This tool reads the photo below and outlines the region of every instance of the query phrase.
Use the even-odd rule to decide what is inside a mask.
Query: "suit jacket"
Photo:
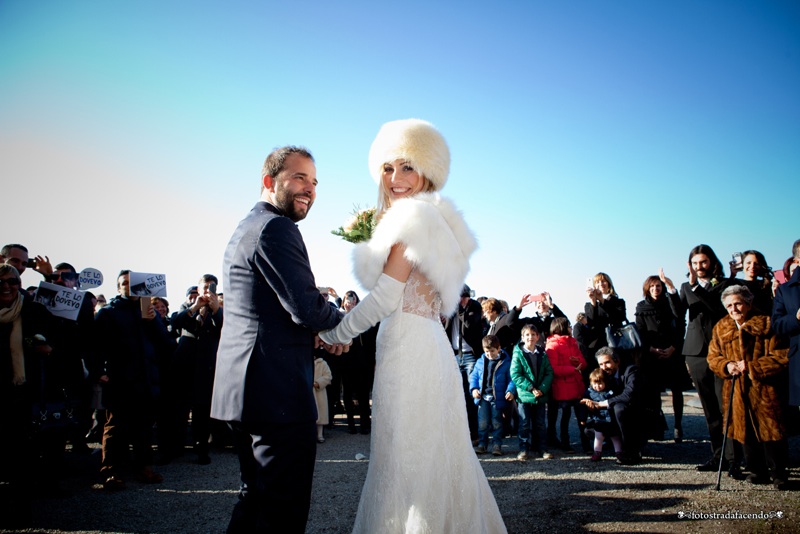
[[[720,299],[722,291],[728,284],[721,283],[706,289],[701,286],[696,287],[693,291],[689,282],[684,282],[680,289],[680,299],[682,308],[677,315],[682,316],[688,310],[688,321],[683,350],[683,354],[687,356],[706,356],[709,344],[712,338],[713,327],[720,319],[726,315],[726,311]]]
[[[462,330],[462,338],[471,347],[476,358],[483,353],[482,344],[483,330],[482,309],[480,304],[475,299],[470,299],[462,310],[460,303],[455,313],[461,317],[460,323]],[[457,322],[454,315],[448,321],[446,328],[448,340],[452,340],[452,329]]]
[[[776,293],[772,313],[772,327],[778,335],[789,337],[790,345],[788,356],[789,362],[789,404],[793,406],[800,406],[800,322],[797,318],[797,311],[800,307],[800,268],[797,268],[790,279],[785,283],[779,286]]]
[[[515,344],[520,340],[520,331],[521,325],[517,325],[521,310],[515,306],[507,313],[497,318],[493,326],[490,324],[486,331],[487,335],[491,333],[499,338],[502,347],[506,352],[511,353]]]
[[[616,393],[607,400],[610,409],[616,404],[621,403],[631,406],[632,402],[635,408],[641,394],[640,387],[637,381],[638,375],[638,368],[634,365],[629,365],[625,367],[618,368],[618,377],[613,377],[607,382],[611,384],[610,388]]]
[[[252,423],[292,423],[317,421],[317,413],[313,394],[314,332],[331,328],[339,322],[341,316],[319,293],[310,266],[307,251],[297,226],[276,207],[261,200],[236,229],[225,251],[223,274],[225,294],[225,317],[217,358],[211,416],[219,420]]]

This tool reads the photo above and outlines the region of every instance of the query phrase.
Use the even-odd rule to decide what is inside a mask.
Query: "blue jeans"
[[[490,421],[491,423],[491,434],[494,445],[502,446],[503,432],[503,425],[502,410],[498,408],[495,401],[488,401],[481,399],[478,405],[478,430],[479,444],[488,447]]]
[[[471,440],[478,439],[478,424],[477,407],[474,402],[469,384],[469,377],[476,363],[476,356],[472,353],[462,353],[461,358],[456,351],[455,358],[459,366],[462,378],[462,383]]]
[[[525,451],[546,452],[546,431],[545,408],[546,404],[535,404],[518,402],[519,426],[518,434],[519,436],[519,451]]]
[[[468,379],[476,363],[477,359],[473,353],[462,353],[460,359],[457,351],[455,355],[456,360],[459,365],[459,368],[462,373],[466,375],[467,379]]]

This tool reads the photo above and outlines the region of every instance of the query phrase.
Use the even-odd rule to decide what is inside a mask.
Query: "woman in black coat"
[[[587,288],[587,295],[590,301],[585,304],[585,314],[588,321],[587,326],[589,330],[588,343],[587,347],[593,356],[599,349],[608,345],[606,334],[606,329],[609,325],[614,329],[622,327],[627,321],[625,301],[616,294],[613,283],[607,274],[600,272],[593,276],[591,286]]]
[[[683,389],[691,389],[691,383],[682,353],[682,343],[685,327],[681,307],[679,293],[668,293],[665,286],[665,276],[662,270],[660,276],[650,276],[644,281],[643,288],[644,299],[637,304],[635,313],[637,329],[642,340],[642,346],[638,364],[648,392],[652,393],[660,410],[660,393],[667,389],[671,389],[674,409],[674,438],[676,442],[682,442]]]
[[[371,431],[371,418],[370,397],[374,379],[377,329],[379,325],[376,325],[353,339],[349,351],[341,356],[342,383],[345,409],[348,425],[348,431],[352,434],[356,434],[355,415],[359,415],[359,433],[368,435]],[[345,313],[349,312],[359,303],[359,296],[353,291],[347,291],[342,301],[341,310]]]
[[[755,250],[748,250],[742,253],[742,259],[740,264],[731,263],[731,279],[735,278],[737,272],[742,271],[743,275],[743,279],[737,279],[735,283],[745,285],[753,293],[754,297],[753,305],[757,312],[767,315],[771,314],[773,305],[773,286],[772,282],[773,278],[772,268],[768,266],[767,262],[763,254]]]

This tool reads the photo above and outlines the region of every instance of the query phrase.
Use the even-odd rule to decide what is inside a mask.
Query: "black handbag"
[[[80,402],[70,399],[65,389],[61,389],[58,393],[58,398],[48,400],[46,392],[45,359],[43,356],[40,363],[40,373],[39,394],[31,406],[31,421],[34,433],[45,433],[62,431],[68,427],[78,424],[77,411]]]
[[[642,342],[635,324],[628,322],[621,327],[615,329],[608,325],[605,330],[607,342],[608,346],[613,349],[630,350],[642,347]]]
[[[45,432],[58,430],[66,428],[77,423],[76,403],[67,399],[64,392],[65,400],[61,401],[47,402],[40,402],[32,404],[32,421],[35,432]]]

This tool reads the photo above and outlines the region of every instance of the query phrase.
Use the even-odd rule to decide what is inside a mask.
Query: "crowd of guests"
[[[73,290],[79,289],[79,273],[68,263],[53,265],[46,256],[29,257],[26,246],[11,243],[0,250],[0,350],[5,362],[0,398],[10,412],[0,445],[0,488],[11,513],[3,516],[3,525],[20,526],[29,521],[33,496],[65,496],[60,484],[65,453],[90,454],[92,441],[101,445],[101,483],[109,492],[126,488],[125,478],[134,477],[144,483],[160,483],[164,479],[153,466],[167,463],[192,448],[200,465],[209,464],[211,444],[227,445],[228,427],[210,420],[210,406],[217,351],[223,319],[223,297],[216,292],[217,278],[206,274],[188,291],[179,311],[170,314],[167,299],[132,296],[129,271],[123,269],[116,278],[118,294],[110,299],[86,291],[75,320],[53,315],[36,297],[36,288],[21,289],[21,275],[29,268],[41,273],[44,281]]]
[[[585,308],[572,325],[549,294],[524,295],[513,308],[498,298],[478,297],[465,285],[456,314],[441,320],[463,378],[464,400],[476,453],[502,455],[505,441],[516,436],[517,459],[552,458],[554,449],[573,454],[569,429],[573,418],[579,427],[580,448],[595,462],[610,448],[620,465],[638,464],[647,439],[662,439],[667,429],[661,405],[661,393],[670,390],[674,415],[672,440],[682,442],[683,391],[695,388],[702,405],[711,444],[710,460],[696,468],[708,472],[722,466],[733,477],[786,488],[788,456],[787,439],[800,405],[800,272],[800,239],[776,277],[761,253],[752,249],[730,264],[730,277],[710,246],[700,244],[688,254],[688,280],[679,287],[663,272],[645,278],[632,323],[628,322],[627,308],[608,275],[600,272],[587,283]],[[33,495],[60,495],[59,476],[65,451],[90,453],[89,442],[101,443],[101,482],[108,491],[124,489],[130,475],[148,484],[164,480],[154,467],[193,450],[197,464],[210,464],[212,444],[229,444],[229,429],[209,417],[217,350],[223,321],[223,298],[214,275],[203,275],[173,314],[165,298],[139,298],[131,294],[129,270],[117,276],[118,294],[110,299],[87,292],[75,321],[53,316],[35,297],[35,287],[23,291],[20,276],[29,267],[42,275],[44,281],[78,290],[78,272],[68,263],[51,264],[47,256],[30,257],[25,246],[13,243],[0,249],[0,351],[5,361],[0,398],[9,410],[0,449],[0,479],[16,519],[25,522]],[[377,326],[354,339],[350,351],[337,357],[320,349],[315,366],[314,394],[318,404],[318,442],[322,444],[336,414],[344,413],[348,432],[370,434],[370,399],[375,363]],[[340,297],[330,287],[318,288],[343,315],[359,304],[358,294],[350,290]],[[614,342],[622,329],[635,340],[631,346]],[[530,306],[531,315],[523,318],[523,309]]]
[[[673,440],[683,442],[683,391],[696,389],[708,428],[711,453],[708,461],[696,467],[700,471],[726,470],[728,476],[755,484],[772,483],[777,490],[788,488],[788,434],[800,430],[797,407],[800,403],[800,361],[797,356],[800,335],[800,239],[781,269],[773,272],[760,252],[751,249],[735,256],[729,265],[731,275],[726,277],[724,266],[709,245],[698,245],[689,252],[687,281],[678,287],[663,271],[645,278],[633,323],[629,323],[625,301],[617,294],[609,274],[599,273],[587,282],[585,308],[572,327],[548,294],[524,295],[516,307],[494,298],[471,299],[471,291],[465,286],[457,314],[444,323],[465,383],[465,400],[476,453],[502,455],[503,439],[517,434],[519,445],[518,459],[553,458],[552,449],[574,452],[569,433],[570,418],[575,414],[582,448],[593,461],[601,461],[604,447],[613,448],[618,464],[631,465],[642,462],[642,449],[649,439],[663,439],[668,428],[661,405],[661,392],[670,391],[674,413]],[[533,305],[533,315],[520,318],[523,307]]]

